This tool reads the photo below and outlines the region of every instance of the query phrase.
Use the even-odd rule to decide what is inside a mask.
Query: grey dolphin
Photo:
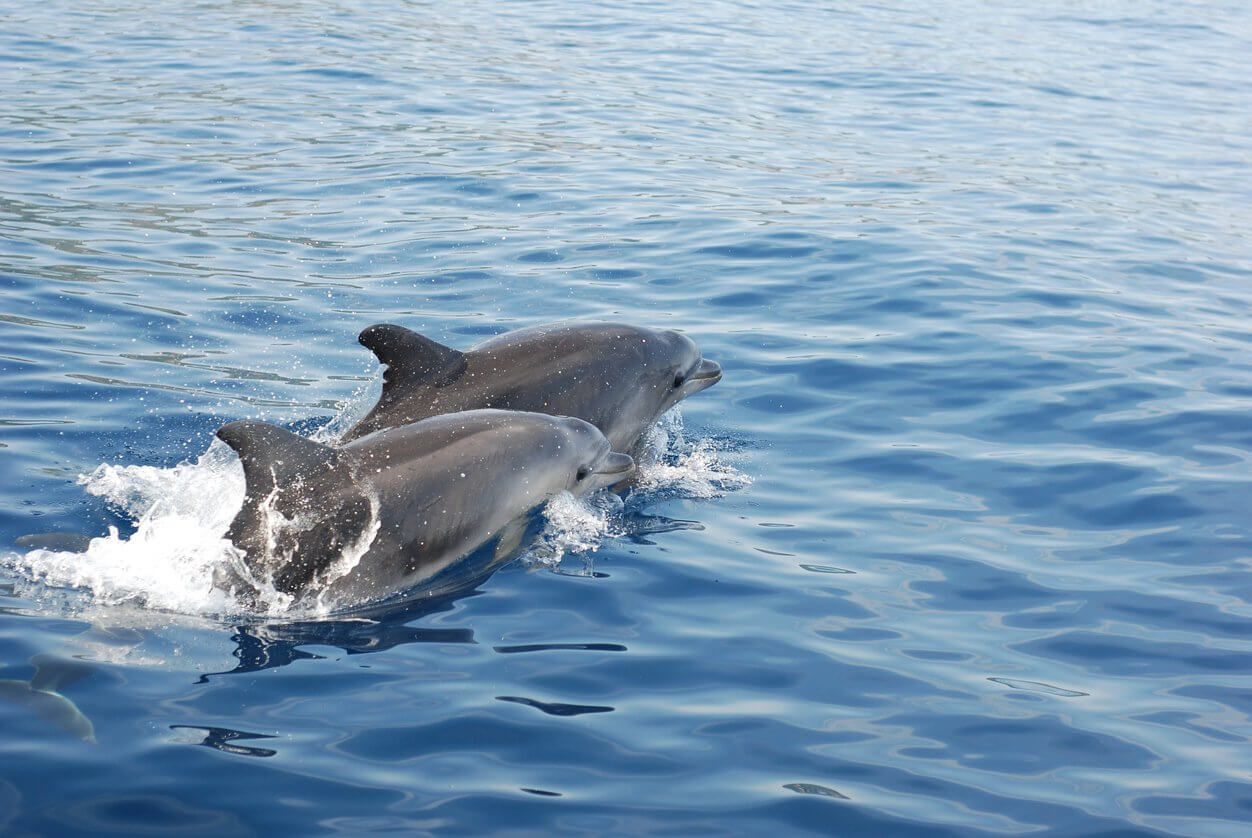
[[[245,573],[297,598],[314,589],[361,602],[412,587],[469,553],[563,490],[581,494],[616,483],[634,466],[630,456],[612,452],[608,440],[592,425],[580,419],[511,411],[479,410],[439,416],[380,432],[339,447],[325,446],[263,422],[243,421],[223,425],[216,434],[239,454],[245,472],[246,496],[226,535],[244,553]],[[225,576],[218,585],[248,596],[248,588]]]
[[[383,428],[398,426],[443,413],[488,408],[530,411],[581,418],[599,427],[615,451],[632,453],[640,437],[663,413],[682,399],[716,383],[722,376],[720,365],[703,359],[695,343],[679,332],[615,323],[569,323],[545,325],[502,334],[461,352],[397,325],[377,324],[363,330],[358,338],[386,367],[381,397],[371,411],[344,434],[342,441],[351,441]]]
[[[93,724],[81,711],[73,701],[61,694],[59,690],[89,674],[93,669],[82,662],[41,654],[31,658],[30,662],[36,666],[36,672],[31,681],[0,679],[0,700],[8,701],[31,710],[44,720],[86,742],[93,744],[97,742]]]

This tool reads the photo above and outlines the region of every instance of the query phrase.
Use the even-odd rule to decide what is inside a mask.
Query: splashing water
[[[558,569],[567,555],[581,557],[584,566],[578,571],[561,570],[585,575],[592,573],[592,556],[606,539],[654,531],[655,524],[649,519],[632,514],[644,503],[659,496],[704,499],[716,497],[751,483],[751,478],[734,468],[713,439],[701,439],[691,443],[686,440],[681,413],[673,408],[647,434],[637,456],[638,473],[625,499],[606,490],[579,498],[567,493],[558,494],[543,510],[544,526],[535,541],[522,556],[524,563]]]
[[[728,460],[726,451],[721,450],[713,439],[701,439],[690,443],[686,438],[681,415],[678,409],[671,409],[650,429],[644,445],[635,491],[641,493],[662,493],[668,495],[698,499],[714,498],[748,485],[752,482],[751,478],[736,469]]]
[[[242,608],[230,595],[214,587],[215,571],[226,568],[258,588],[256,610],[275,615],[313,617],[330,613],[338,604],[320,599],[299,603],[273,588],[267,579],[254,579],[243,563],[243,553],[223,537],[245,496],[245,480],[237,456],[217,439],[197,461],[168,467],[102,465],[79,479],[86,491],[103,499],[135,523],[135,532],[125,538],[114,528],[105,536],[92,539],[86,553],[36,549],[7,561],[35,583],[50,589],[78,589],[88,592],[96,605],[128,605],[184,614],[235,614]],[[665,497],[710,498],[750,483],[750,479],[733,468],[712,440],[686,441],[680,413],[672,410],[652,429],[642,449],[638,479],[625,498],[606,490],[581,499],[562,492],[543,509],[543,529],[523,555],[525,563],[557,569],[567,555],[582,557],[585,572],[590,573],[592,555],[608,539],[643,531],[644,525],[630,514],[642,501]],[[378,524],[376,507],[373,528],[325,573],[324,581],[330,582],[350,572],[368,548]],[[323,429],[314,435],[328,440],[334,434]]]
[[[182,463],[172,468],[102,465],[79,480],[87,492],[102,498],[136,523],[135,533],[125,538],[112,526],[108,535],[92,539],[85,553],[37,549],[15,559],[12,563],[35,581],[53,588],[71,587],[89,590],[99,604],[130,604],[185,613],[221,613],[234,605],[224,593],[213,588],[214,567],[239,560],[239,552],[223,535],[245,496],[243,469],[231,449],[216,439],[195,463]]]
[[[527,565],[558,568],[566,554],[579,554],[583,556],[587,572],[590,572],[590,557],[606,539],[625,534],[622,512],[624,505],[621,498],[606,490],[579,498],[567,492],[561,493],[548,502],[543,511],[544,525],[534,543],[525,550],[521,557]]]

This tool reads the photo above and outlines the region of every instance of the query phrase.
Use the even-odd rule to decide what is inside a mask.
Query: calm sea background
[[[0,74],[0,833],[35,835],[1245,835],[1252,811],[1252,9],[1236,2],[629,3],[625,2],[74,2],[2,3]],[[503,331],[570,316],[682,329],[725,368],[725,379],[668,417],[667,477],[585,525],[565,519],[564,561],[514,561],[461,597],[388,608],[365,619],[289,618],[215,611],[180,562],[199,525],[223,512],[230,469],[201,460],[221,422],[255,416],[310,433],[367,406],[379,374],[355,335],[371,322],[394,321],[461,348]],[[27,552],[14,539],[31,531],[103,532],[120,530],[86,556]],[[166,527],[144,544],[134,530],[145,511]]]

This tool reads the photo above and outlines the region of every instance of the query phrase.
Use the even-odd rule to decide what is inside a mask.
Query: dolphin
[[[379,402],[342,436],[342,443],[354,440],[381,429],[395,427],[444,413],[485,408],[518,410],[576,417],[594,424],[607,438],[614,451],[634,453],[641,435],[675,403],[718,382],[723,372],[717,363],[703,359],[694,341],[677,332],[616,323],[556,323],[510,332],[490,339],[464,352],[441,344],[398,325],[377,324],[364,329],[357,338],[386,366]]]
[[[523,525],[528,513],[562,491],[581,494],[614,484],[634,466],[630,456],[613,452],[607,439],[593,425],[580,419],[504,410],[477,410],[434,417],[360,438],[338,447],[326,446],[262,421],[237,421],[221,427],[216,434],[239,455],[245,473],[246,496],[225,536],[243,553],[239,567],[219,575],[218,586],[248,598],[266,584],[297,599],[313,591],[360,603],[413,587],[475,550],[501,531]]]
[[[97,742],[93,723],[81,711],[73,701],[63,695],[59,690],[91,673],[93,669],[80,661],[63,659],[52,655],[39,654],[29,660],[37,668],[32,680],[0,679],[0,699],[27,708],[49,723],[69,733],[82,741],[93,744]]]

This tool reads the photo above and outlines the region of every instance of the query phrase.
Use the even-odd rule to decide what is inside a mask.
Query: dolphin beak
[[[610,476],[622,474],[630,470],[634,467],[634,461],[629,455],[613,452],[605,456],[596,469],[595,473],[598,475],[608,475]]]
[[[715,384],[722,379],[722,369],[718,363],[704,358],[687,380],[691,392],[697,392]]]

